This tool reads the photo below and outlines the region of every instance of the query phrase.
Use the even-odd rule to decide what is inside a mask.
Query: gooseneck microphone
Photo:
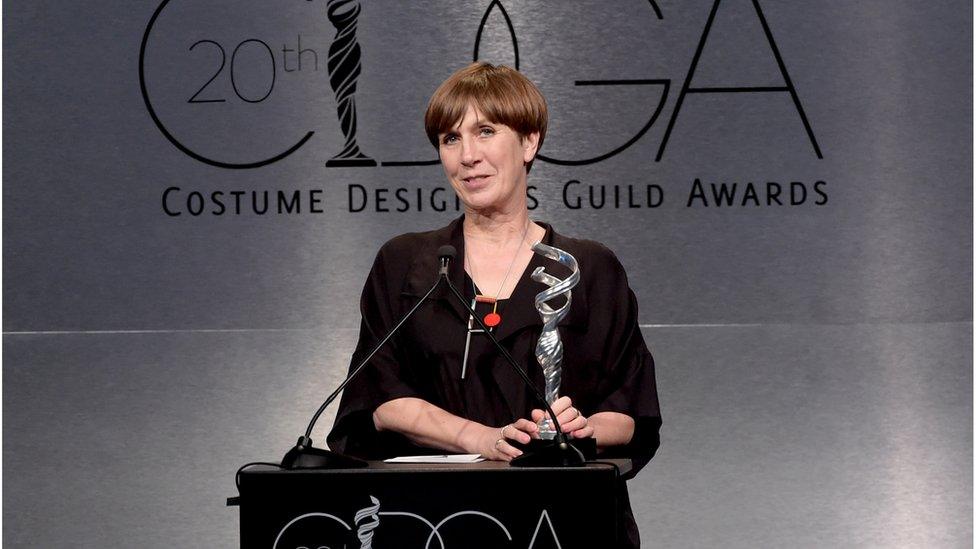
[[[311,433],[317,421],[326,408],[334,401],[351,380],[355,378],[371,359],[420,307],[440,284],[442,280],[448,280],[447,273],[450,263],[456,256],[456,250],[453,246],[448,245],[439,247],[437,252],[440,262],[439,278],[422,297],[375,346],[359,364],[351,370],[346,378],[323,403],[314,414],[303,436],[299,437],[297,444],[287,452],[280,462],[283,469],[326,469],[359,468],[367,466],[365,461],[326,450],[313,447]]]
[[[547,411],[554,424],[556,435],[551,444],[541,446],[538,450],[527,452],[511,461],[511,465],[523,467],[584,466],[585,461],[582,452],[566,440],[566,436],[562,429],[554,412],[540,390],[532,381],[524,369],[499,342],[451,281],[447,274],[447,269],[443,258],[447,256],[456,257],[456,249],[450,245],[445,245],[438,249],[438,254],[442,259],[440,274],[440,280],[444,281],[457,300],[470,314],[504,358],[515,370]]]
[[[457,250],[451,245],[444,245],[437,249],[437,254],[440,261],[439,277],[440,276],[446,277],[448,273],[449,264],[457,257]]]

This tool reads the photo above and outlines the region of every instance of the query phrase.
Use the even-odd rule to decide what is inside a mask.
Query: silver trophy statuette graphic
[[[371,505],[358,510],[355,515],[355,522],[358,527],[357,532],[357,536],[360,542],[360,549],[372,549],[373,530],[377,528],[380,522],[378,516],[380,505],[380,501],[370,494]]]
[[[565,251],[537,242],[532,247],[534,252],[565,265],[572,271],[568,278],[561,280],[546,272],[543,267],[536,268],[531,275],[534,280],[550,287],[536,295],[535,306],[543,321],[543,327],[535,351],[535,356],[542,369],[545,380],[545,397],[550,406],[558,398],[561,381],[561,365],[563,353],[563,347],[557,328],[558,323],[568,314],[571,304],[571,289],[576,286],[580,278],[578,263],[574,257]],[[550,418],[544,418],[539,424],[541,438],[549,440],[555,438],[556,432]],[[555,310],[547,303],[560,296],[565,296],[565,303]]]

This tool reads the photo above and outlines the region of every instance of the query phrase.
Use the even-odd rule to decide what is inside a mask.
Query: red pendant
[[[487,314],[483,317],[483,321],[485,325],[492,328],[500,324],[501,320],[502,320],[501,315],[495,312],[492,312]]]

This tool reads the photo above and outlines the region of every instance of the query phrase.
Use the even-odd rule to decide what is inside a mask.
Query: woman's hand
[[[528,444],[532,438],[538,438],[538,426],[534,423],[524,418],[499,428],[486,427],[482,429],[473,451],[480,454],[487,459],[499,461],[510,461],[514,458],[522,455],[522,451],[512,446],[511,441],[516,441],[523,444]]]
[[[574,438],[585,438],[594,436],[594,428],[590,426],[588,420],[579,409],[573,407],[571,398],[567,396],[562,396],[552,403],[551,407],[561,427],[563,432]],[[540,409],[534,409],[531,413],[532,420],[537,423],[547,416],[546,412]]]

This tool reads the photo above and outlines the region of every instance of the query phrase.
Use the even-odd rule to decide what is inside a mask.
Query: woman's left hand
[[[594,433],[594,428],[588,425],[588,420],[579,409],[573,406],[571,398],[567,396],[562,396],[552,403],[551,407],[561,427],[563,432],[568,434],[573,438],[583,438],[592,437]],[[532,420],[537,423],[547,416],[546,412],[540,409],[534,409],[531,413]]]

